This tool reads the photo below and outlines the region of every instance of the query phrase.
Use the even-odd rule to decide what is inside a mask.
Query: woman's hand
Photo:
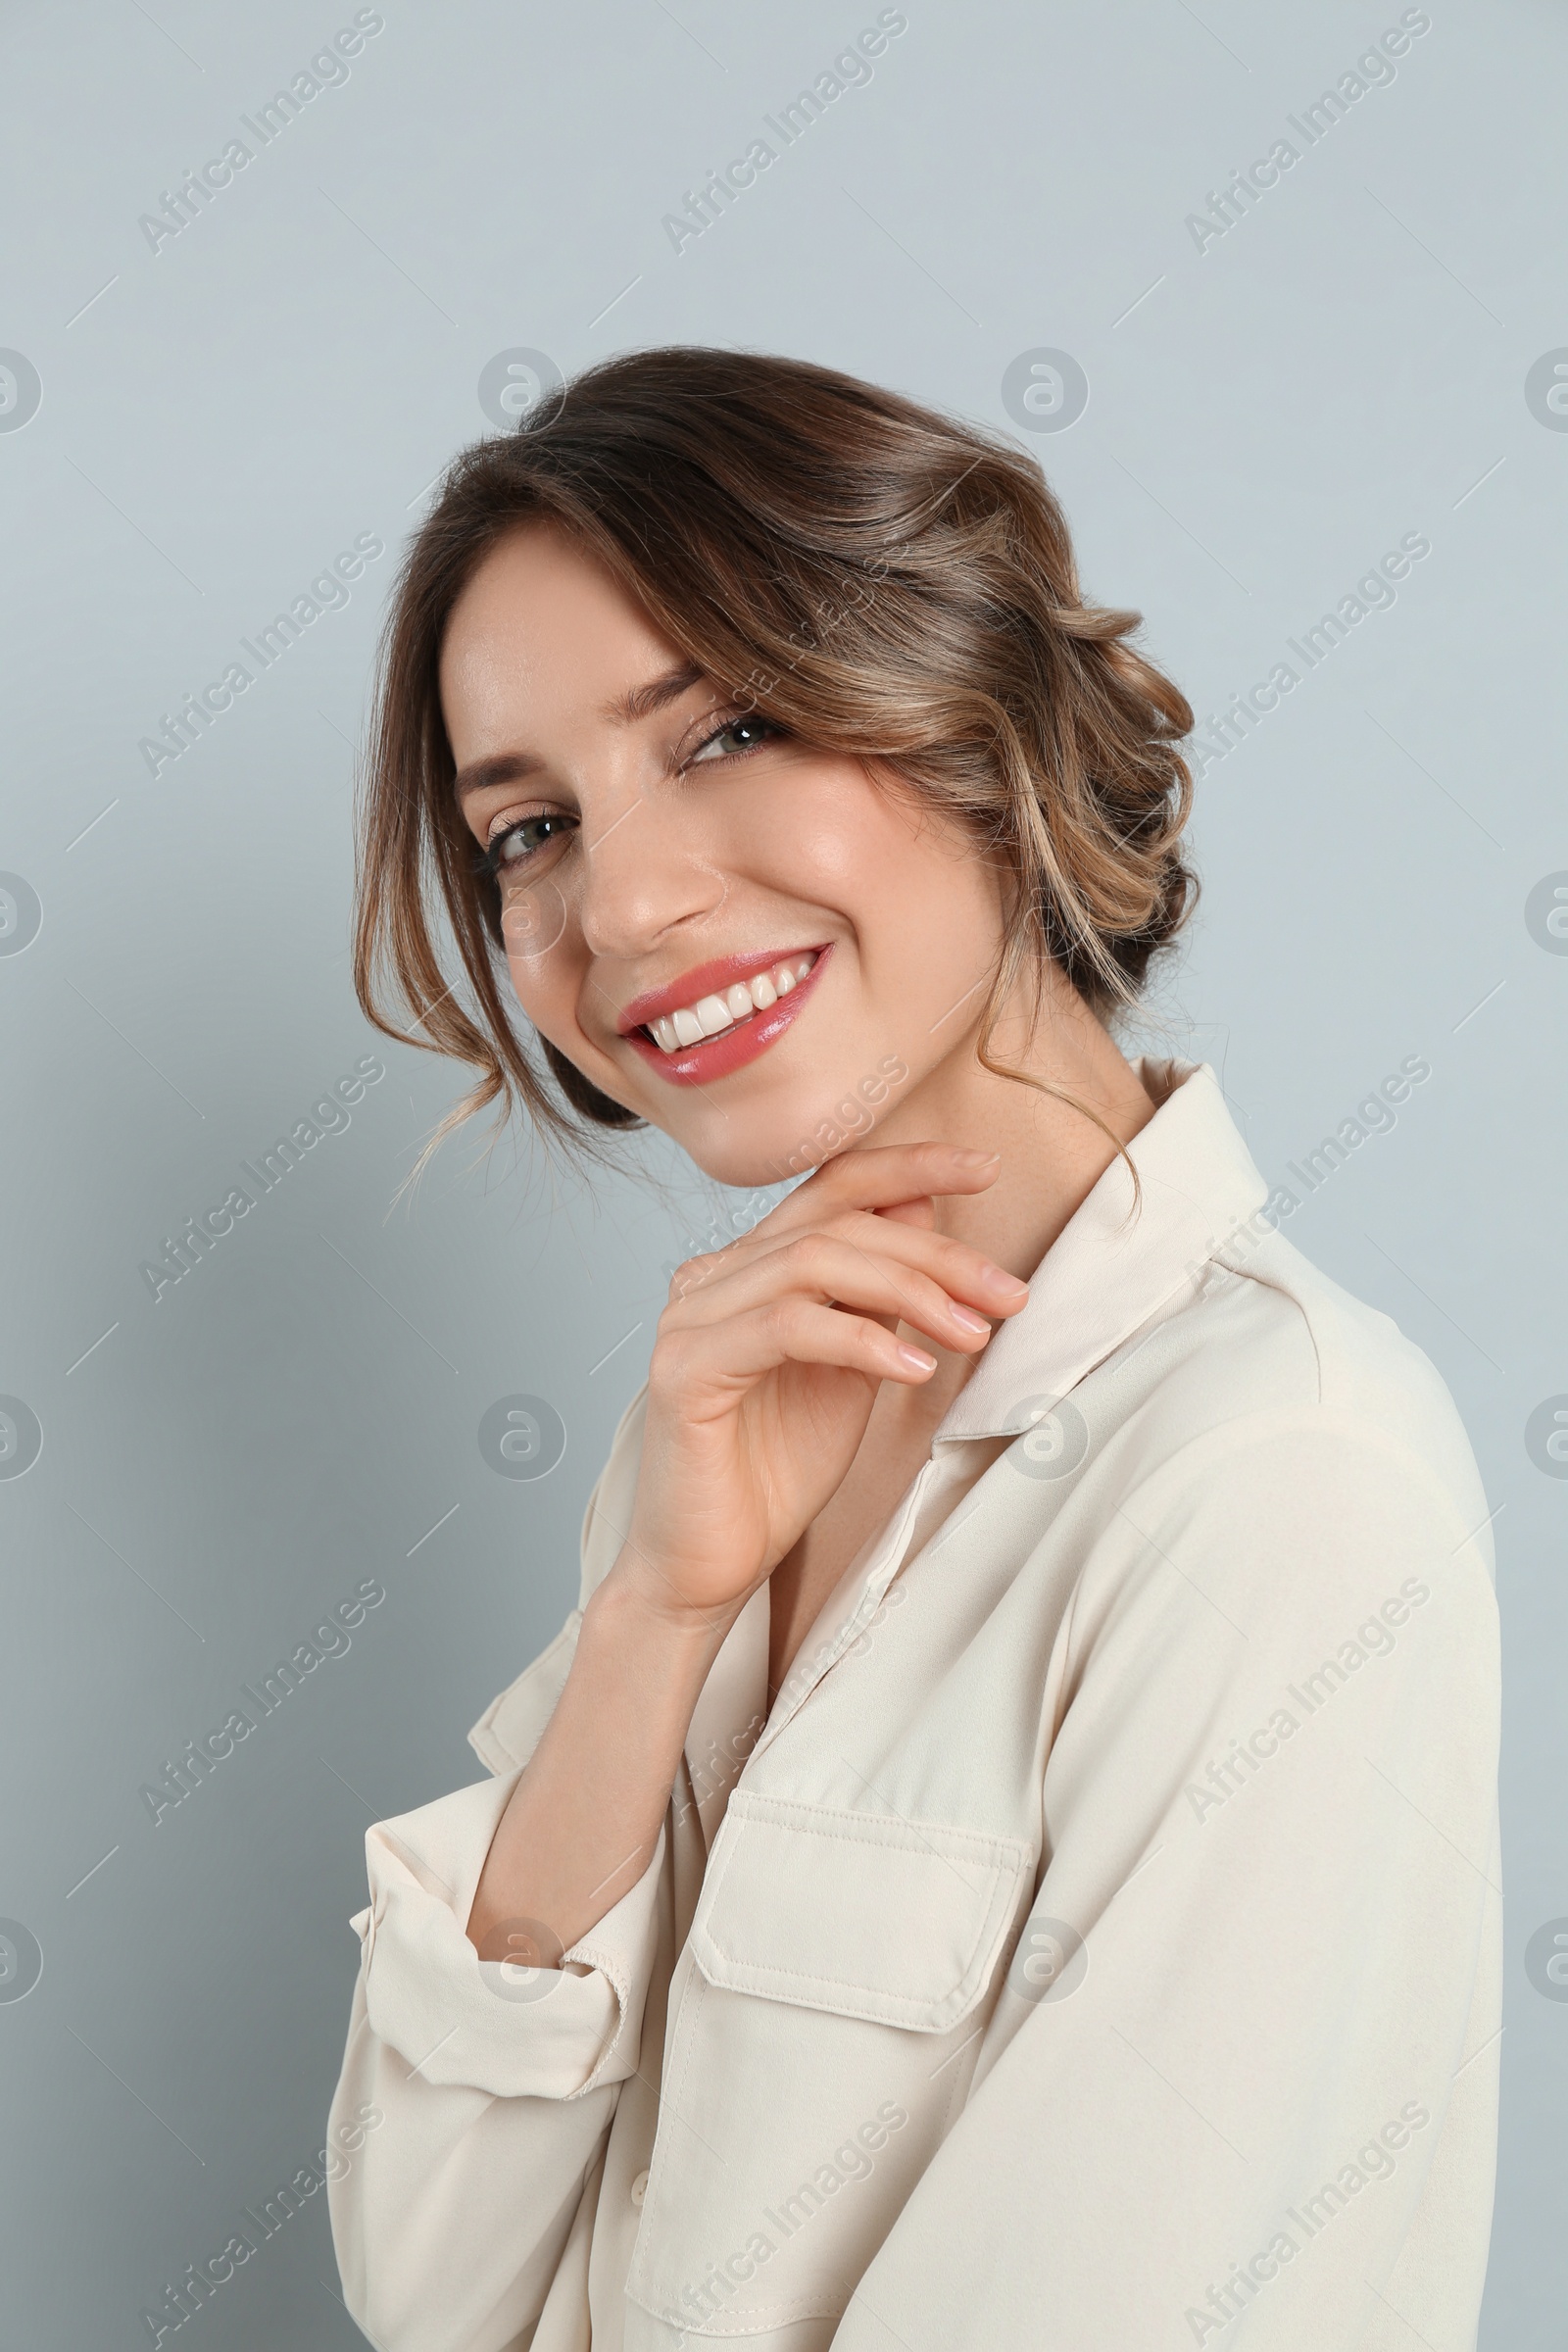
[[[882,1380],[917,1387],[936,1369],[936,1358],[896,1337],[900,1320],[950,1350],[978,1351],[990,1338],[991,1322],[1021,1307],[1028,1288],[977,1250],[932,1229],[932,1200],[984,1190],[997,1176],[998,1156],[927,1143],[858,1150],[831,1160],[742,1240],[678,1268],[652,1353],[640,1472],[632,1519],[614,1574],[636,1585],[647,1604],[678,1620],[730,1621],[835,1493],[856,1455]]]
[[[978,1351],[996,1318],[1017,1311],[1027,1288],[973,1249],[934,1231],[935,1199],[983,1190],[995,1180],[997,1157],[932,1144],[858,1150],[830,1161],[741,1241],[679,1268],[658,1329],[633,1517],[612,1571],[588,1597],[564,1690],[498,1826],[466,1929],[483,1958],[506,1956],[522,1934],[530,1948],[568,1948],[639,1880],[655,1850],[697,1698],[734,1617],[834,1493],[858,1451],[881,1381],[917,1386],[935,1371],[935,1358],[899,1341],[900,1320],[950,1350]]]

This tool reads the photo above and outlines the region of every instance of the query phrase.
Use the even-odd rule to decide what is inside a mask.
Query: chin
[[[910,1092],[912,1072],[898,1054],[867,1051],[844,1057],[842,1082],[815,1067],[801,1071],[765,1059],[752,1071],[734,1073],[736,1100],[729,1083],[649,1088],[639,1072],[595,1072],[595,1083],[668,1136],[709,1179],[733,1189],[757,1190],[798,1180],[850,1148],[869,1140],[887,1110]]]
[[[889,1056],[873,1082],[878,1092],[874,1105],[858,1087],[848,1088],[829,1110],[824,1111],[822,1097],[814,1092],[809,1105],[804,1100],[793,1113],[781,1116],[776,1107],[764,1115],[695,1123],[695,1131],[685,1131],[674,1121],[666,1130],[710,1179],[733,1188],[759,1190],[798,1179],[874,1136],[881,1109],[908,1088],[909,1070],[901,1057]]]
[[[677,1137],[693,1163],[710,1180],[734,1190],[758,1191],[778,1186],[808,1173],[815,1162],[805,1161],[797,1151],[793,1166],[789,1164],[789,1153],[786,1146],[770,1151],[765,1144],[690,1141]]]

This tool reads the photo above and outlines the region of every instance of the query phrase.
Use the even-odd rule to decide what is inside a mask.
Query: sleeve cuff
[[[365,1838],[371,1903],[353,1920],[363,1944],[368,2023],[375,2035],[432,2084],[463,2085],[493,2095],[571,2099],[630,2076],[636,2069],[644,2005],[658,1943],[660,1884],[667,1840],[663,1826],[648,1868],[635,1886],[564,1954],[559,1970],[523,1971],[481,1960],[464,1931],[486,1856],[517,1774],[467,1787],[415,1812],[372,1827]]]

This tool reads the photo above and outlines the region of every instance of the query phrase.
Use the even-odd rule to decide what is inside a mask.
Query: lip
[[[751,1062],[771,1046],[803,1009],[831,955],[831,944],[737,956],[697,966],[670,986],[632,1001],[616,1024],[648,1067],[672,1084],[695,1085],[710,1083]],[[780,962],[807,953],[816,956],[810,972],[767,1011],[756,1012],[722,1032],[670,1054],[641,1033],[642,1024]]]
[[[824,951],[814,942],[786,949],[760,950],[710,960],[691,968],[667,985],[633,999],[617,1017],[616,1028],[623,1036],[659,1017],[694,1004],[704,995],[722,992],[726,987],[804,954],[821,955]]]

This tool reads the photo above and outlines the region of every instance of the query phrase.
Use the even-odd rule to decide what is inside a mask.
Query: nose
[[[729,892],[726,877],[705,853],[695,824],[662,796],[658,787],[628,775],[612,791],[584,798],[579,875],[578,922],[584,945],[595,957],[634,965],[683,925],[699,926],[718,910]]]

